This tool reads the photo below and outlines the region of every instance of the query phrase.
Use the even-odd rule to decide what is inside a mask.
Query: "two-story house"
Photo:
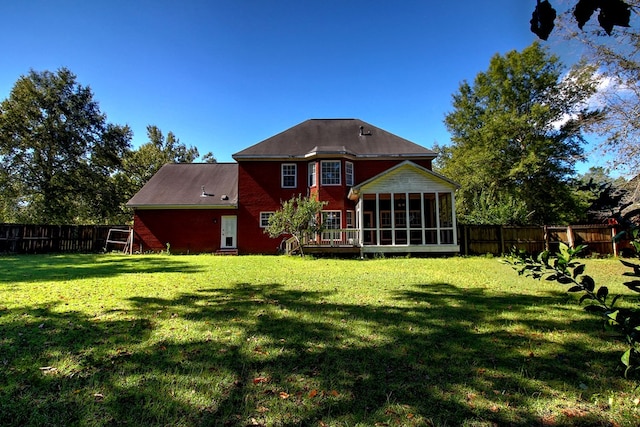
[[[431,170],[431,163],[437,154],[428,149],[357,119],[318,119],[308,120],[233,155],[235,163],[201,164],[172,164],[164,166],[127,204],[134,209],[135,248],[144,251],[161,251],[169,242],[173,252],[214,252],[230,250],[243,254],[256,253],[276,253],[282,246],[283,238],[273,239],[264,233],[269,218],[280,206],[283,201],[299,194],[311,195],[326,203],[321,218],[328,230],[308,242],[311,248],[326,250],[351,250],[362,253],[458,253],[454,194],[457,184]]]

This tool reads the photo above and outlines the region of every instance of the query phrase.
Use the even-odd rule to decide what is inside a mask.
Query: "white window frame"
[[[352,162],[346,161],[345,164],[345,184],[348,186],[353,186],[354,184],[354,165]]]
[[[297,164],[293,163],[283,163],[281,166],[281,188],[297,188]],[[293,185],[285,185],[285,178],[290,178],[293,177]]]
[[[342,184],[341,176],[342,162],[339,160],[321,160],[321,185],[326,186],[338,186]],[[329,179],[325,179],[325,175],[324,166],[329,164],[338,165],[337,172],[337,181],[333,176],[330,181]],[[327,172],[334,172],[333,167],[331,171],[327,170]]]
[[[341,233],[337,234],[327,230],[337,230],[341,229],[342,222],[342,211],[338,210],[322,210],[321,213],[321,219],[322,219],[325,231],[322,234],[322,240],[330,240],[332,239],[340,241],[341,239]],[[331,227],[328,226],[327,221],[329,219],[329,215],[336,215],[330,224]]]
[[[356,216],[356,212],[353,210],[347,210],[345,220],[346,228],[355,228],[355,224],[356,220],[355,221]]]
[[[264,212],[260,212],[260,227],[265,229],[268,225],[269,219],[273,216],[275,212],[271,211],[262,211]]]
[[[457,221],[455,207],[455,193],[446,191],[438,191],[432,192],[427,191],[418,193],[370,193],[375,195],[375,207],[371,206],[372,198],[367,199],[370,204],[366,211],[359,212],[361,225],[366,215],[372,215],[371,226],[360,229],[374,239],[369,237],[367,245],[391,245],[403,246],[408,244],[437,245],[441,246],[455,245],[457,241]],[[391,204],[391,210],[381,209],[382,196],[385,196],[384,200],[395,200],[396,194],[405,195],[405,200],[410,200],[410,194],[420,194],[420,207],[414,206],[413,210],[408,203],[406,208],[395,210],[395,204]],[[403,243],[396,243],[397,232],[406,232],[406,243],[403,237]],[[416,232],[421,232],[421,243],[412,243],[412,235]],[[391,237],[383,241],[384,234]],[[366,194],[361,196],[361,201],[365,199]],[[433,234],[434,240],[427,236]]]
[[[317,171],[316,173],[317,166],[317,162],[310,162],[308,165],[308,185],[309,187],[313,187],[317,185]]]

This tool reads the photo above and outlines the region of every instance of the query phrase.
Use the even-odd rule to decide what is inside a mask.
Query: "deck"
[[[361,245],[359,237],[360,233],[357,229],[350,228],[348,229],[342,229],[328,230],[311,238],[304,238],[302,247],[305,254],[357,255],[362,256],[366,254],[406,254],[410,253],[421,254],[454,254],[459,253],[460,249],[459,245],[453,244],[428,244],[424,245],[408,244],[384,245]],[[295,238],[291,238],[286,241],[285,249],[285,253],[290,254],[299,253],[299,247]]]

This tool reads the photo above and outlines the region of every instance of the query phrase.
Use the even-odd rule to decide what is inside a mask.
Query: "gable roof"
[[[152,209],[157,208],[237,208],[238,196],[238,163],[182,163],[180,164],[165,164],[127,203],[127,207]]]
[[[408,160],[398,164],[367,180],[352,187],[349,192],[348,197],[353,200],[355,200],[359,197],[362,190],[365,189],[375,183],[383,180],[393,175],[402,170],[409,170],[422,175],[433,181],[438,181],[451,188],[456,189],[460,188],[460,184],[453,181],[444,176]],[[413,184],[419,184],[417,181]]]
[[[292,158],[310,158],[320,155],[349,155],[355,157],[391,158],[404,157],[433,159],[437,155],[433,151],[358,119],[310,119],[232,155],[235,160],[250,160]]]

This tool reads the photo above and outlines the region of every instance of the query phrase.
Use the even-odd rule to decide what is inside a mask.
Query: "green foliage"
[[[537,258],[527,257],[524,253],[513,250],[511,256],[506,260],[517,270],[519,275],[524,275],[540,280],[555,281],[567,287],[567,292],[574,293],[582,293],[579,303],[586,303],[585,310],[597,314],[603,319],[605,327],[614,331],[625,337],[628,347],[621,357],[621,361],[625,368],[624,376],[627,377],[640,369],[640,310],[615,307],[621,295],[611,296],[607,286],[597,287],[594,279],[585,273],[585,264],[576,260],[577,255],[585,248],[584,244],[575,248],[569,248],[565,243],[560,243],[559,252],[552,257],[548,251],[541,252]],[[640,265],[621,259],[623,265],[633,270],[624,274],[624,276],[635,278],[623,284],[630,290],[640,293]],[[634,233],[634,245],[636,250],[640,250],[640,245],[637,229]]]
[[[101,113],[89,87],[80,85],[76,80],[76,76],[65,67],[55,73],[31,71],[27,76],[20,77],[14,86],[9,97],[0,104],[0,222],[61,224],[86,223],[127,223],[131,221],[131,213],[124,205],[165,163],[191,163],[199,157],[198,149],[181,143],[171,131],[165,137],[157,126],[147,126],[149,141],[135,150],[130,149],[132,133],[128,127],[107,123],[105,114]],[[217,161],[211,152],[202,157],[204,162],[213,163]]]
[[[488,198],[497,206],[524,205],[522,211],[528,223],[547,223],[570,222],[584,211],[584,206],[574,193],[568,178],[575,173],[574,164],[584,156],[582,129],[585,124],[599,117],[600,112],[585,110],[585,103],[596,90],[593,68],[582,65],[573,69],[566,75],[557,57],[550,55],[539,44],[535,43],[521,52],[512,51],[503,56],[497,55],[492,58],[488,70],[477,75],[473,83],[463,82],[453,98],[453,111],[446,115],[445,123],[452,136],[452,146],[440,148],[441,154],[435,166],[446,176],[454,177],[461,185],[456,198],[459,217],[483,217],[478,201]],[[515,219],[523,220],[522,214]]]
[[[122,157],[129,147],[131,136],[130,128],[106,123],[106,116],[101,113],[90,88],[79,84],[75,75],[63,67],[55,73],[31,71],[27,76],[20,77],[14,86],[9,97],[0,104],[0,181],[5,184],[0,191],[2,221],[55,223],[107,222],[113,207],[110,199],[112,195],[111,176],[120,166]]]
[[[146,127],[149,141],[134,150],[130,150],[125,154],[120,171],[113,176],[118,193],[122,195],[123,203],[130,199],[162,166],[168,163],[192,163],[198,158],[199,153],[196,147],[184,145],[171,131],[167,133],[166,138],[158,126],[150,125]],[[216,162],[212,153],[207,153],[204,159],[208,162]],[[123,211],[123,215],[130,217],[130,212]]]
[[[283,235],[289,235],[295,238],[299,246],[302,254],[302,241],[304,236],[309,236],[323,231],[324,224],[318,219],[323,207],[327,202],[321,202],[314,198],[306,197],[302,197],[300,194],[282,202],[282,207],[269,218],[268,226],[263,231],[273,238]]]
[[[529,214],[525,203],[509,194],[501,195],[496,195],[489,192],[483,192],[473,198],[471,202],[472,209],[467,214],[458,215],[460,221],[466,224],[491,224],[500,225],[525,224],[528,222]]]
[[[610,165],[620,172],[630,177],[640,174],[640,146],[637,142],[640,138],[640,38],[638,22],[638,13],[640,9],[640,0],[625,0],[628,25],[616,27],[607,37],[601,37],[604,33],[603,28],[598,25],[589,25],[579,29],[571,22],[563,22],[559,29],[564,40],[562,44],[566,44],[573,50],[582,52],[584,61],[596,65],[602,82],[595,102],[604,107],[606,115],[603,119],[594,123],[590,131],[600,136],[598,150],[601,155],[606,156]],[[581,3],[591,3],[584,16],[591,15],[597,6],[611,6],[624,13],[623,10],[615,7],[620,1],[591,1]],[[601,7],[598,18],[616,16]],[[560,20],[573,21],[573,17],[566,14],[560,14]],[[633,12],[633,19],[629,21],[629,12]]]

